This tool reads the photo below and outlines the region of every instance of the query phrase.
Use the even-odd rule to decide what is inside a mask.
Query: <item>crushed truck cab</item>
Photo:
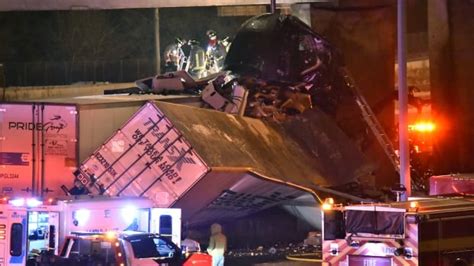
[[[461,265],[472,265],[474,261],[474,210],[474,200],[463,198],[422,198],[415,200],[385,204],[363,204],[347,206],[325,205],[323,209],[323,265],[357,266],[362,265],[390,266],[395,265],[413,265],[440,266],[457,265],[454,263],[466,263]]]

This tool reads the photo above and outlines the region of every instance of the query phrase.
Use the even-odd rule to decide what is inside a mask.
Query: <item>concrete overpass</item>
[[[44,0],[40,1],[30,0],[19,0],[15,1],[0,1],[0,11],[9,11],[60,10],[78,10],[101,9],[120,9],[143,8],[158,8],[181,7],[193,7],[216,6],[256,5],[268,5],[272,2],[269,0],[250,0],[246,1],[238,0],[156,0],[136,0],[132,1],[126,0]],[[278,0],[276,4],[283,4],[287,5],[291,4],[314,3],[325,3],[336,2],[333,0]]]

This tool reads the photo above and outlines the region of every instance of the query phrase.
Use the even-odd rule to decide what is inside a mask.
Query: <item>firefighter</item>
[[[206,50],[206,70],[210,73],[217,73],[222,70],[226,54],[226,48],[218,38],[217,33],[213,30],[209,30],[205,33],[208,37],[208,44]]]

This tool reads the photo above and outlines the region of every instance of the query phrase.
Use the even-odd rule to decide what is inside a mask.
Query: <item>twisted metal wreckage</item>
[[[306,110],[315,107],[319,108],[329,114],[334,114],[343,97],[351,95],[350,84],[346,82],[347,74],[342,66],[342,57],[328,42],[295,17],[274,15],[267,14],[251,19],[242,26],[235,38],[227,56],[225,63],[227,71],[220,72],[199,80],[195,80],[184,71],[172,72],[136,81],[137,87],[131,90],[120,91],[114,90],[105,93],[130,92],[134,93],[175,94],[180,93],[201,95],[203,102],[213,109],[235,114],[240,112],[246,116],[277,121],[281,121],[296,114],[301,114]]]
[[[284,15],[266,14],[251,19],[244,23],[235,37],[225,60],[225,71],[195,81],[186,71],[171,72],[136,81],[136,88],[105,91],[105,94],[127,93],[142,94],[181,94],[200,95],[203,106],[228,113],[263,119],[277,123],[288,122],[310,109],[318,109],[334,119],[347,135],[361,146],[366,145],[368,136],[366,132],[370,128],[394,166],[398,171],[398,158],[389,140],[354,83],[344,65],[342,54],[324,38],[313,31],[296,17]],[[338,121],[337,110],[343,105],[358,111],[354,112],[350,130],[344,130],[344,121]]]

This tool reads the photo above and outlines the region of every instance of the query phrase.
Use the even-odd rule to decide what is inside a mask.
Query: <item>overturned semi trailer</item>
[[[161,102],[148,102],[82,164],[76,174],[76,181],[87,193],[120,196],[144,196],[153,200],[157,206],[181,208],[183,212],[183,222],[192,225],[205,224],[212,221],[240,217],[278,205],[298,206],[298,202],[302,202],[302,206],[308,207],[307,196],[311,196],[314,214],[319,213],[314,188],[343,185],[371,172],[371,168],[360,153],[338,128],[321,112],[312,110],[299,117],[283,123],[277,123],[237,116],[209,110]],[[315,227],[314,217],[309,217]]]

